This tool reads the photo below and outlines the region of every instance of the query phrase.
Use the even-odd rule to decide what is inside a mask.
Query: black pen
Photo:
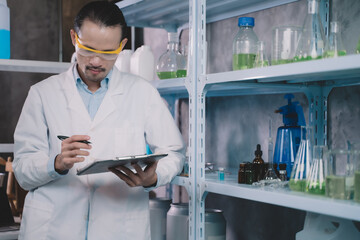
[[[62,141],[70,137],[67,136],[59,135],[57,136],[59,140],[60,139]],[[86,140],[82,140],[80,141],[76,141],[78,142],[87,144],[91,144],[92,143]]]

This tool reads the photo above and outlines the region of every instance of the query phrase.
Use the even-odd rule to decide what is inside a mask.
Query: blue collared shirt
[[[107,91],[109,82],[112,73],[112,69],[105,78],[101,81],[99,90],[98,88],[95,93],[93,93],[89,90],[87,85],[85,84],[81,78],[75,65],[73,70],[74,78],[76,82],[76,86],[79,93],[82,98],[85,105],[92,120],[93,120],[96,114],[97,110],[98,110]]]

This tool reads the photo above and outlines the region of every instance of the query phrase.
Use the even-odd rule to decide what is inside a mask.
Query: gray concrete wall
[[[256,144],[260,143],[263,149],[263,159],[267,161],[268,120],[272,118],[273,124],[272,135],[275,139],[277,128],[282,125],[281,115],[274,114],[274,110],[285,104],[282,93],[268,95],[220,97],[207,98],[206,107],[206,161],[215,163],[217,167],[238,168],[240,162],[253,161]],[[227,240],[244,239],[252,240],[295,239],[295,233],[302,229],[306,213],[302,211],[214,194],[209,194],[206,199],[206,207],[223,209],[227,223]],[[332,148],[344,147],[347,140],[353,142],[360,141],[360,130],[358,126],[360,119],[360,86],[334,89],[329,96],[329,143]],[[232,41],[238,29],[237,24],[237,17],[228,19],[207,25],[207,36],[208,52],[207,73],[214,73],[232,70]],[[307,9],[307,0],[301,0],[297,2],[245,15],[255,18],[255,31],[259,39],[265,41],[269,58],[270,54],[272,38],[272,30],[275,26],[286,25],[302,26]],[[342,27],[342,33],[344,44],[348,54],[353,54],[360,35],[360,0],[333,0],[331,4],[331,12],[330,19],[339,21]],[[144,43],[151,46],[157,59],[166,49],[166,31],[154,29],[145,29]],[[308,101],[304,94],[296,94],[295,98],[303,107],[307,118],[308,115]],[[181,40],[183,44],[187,43],[188,32],[186,29]],[[185,99],[182,105],[182,111],[188,110],[186,100]],[[185,117],[181,127],[187,126]]]

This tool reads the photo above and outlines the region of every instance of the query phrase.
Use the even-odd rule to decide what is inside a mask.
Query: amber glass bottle
[[[263,179],[264,177],[265,172],[264,171],[264,160],[260,157],[262,157],[261,145],[259,144],[257,144],[257,148],[255,152],[255,159],[253,160],[254,178],[255,176],[254,181],[257,182]]]

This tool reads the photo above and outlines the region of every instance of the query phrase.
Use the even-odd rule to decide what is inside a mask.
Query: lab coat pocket
[[[49,204],[38,201],[31,199],[27,199],[24,206],[24,211],[20,233],[19,239],[30,239],[28,240],[36,239],[38,240],[47,239],[49,234],[49,229],[51,216],[53,212],[53,206]]]
[[[146,153],[146,150],[144,133],[145,132],[140,129],[130,128],[116,128],[115,133],[115,154],[116,156],[120,156],[137,155]]]

